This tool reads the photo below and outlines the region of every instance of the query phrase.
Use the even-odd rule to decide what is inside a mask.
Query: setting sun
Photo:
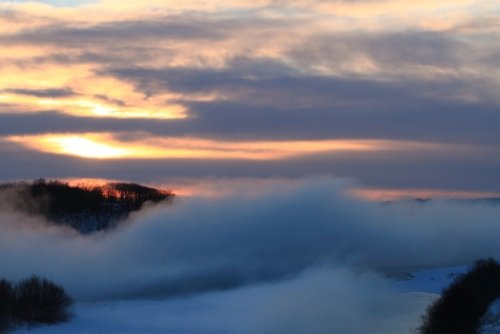
[[[115,158],[127,155],[127,150],[120,148],[115,148],[104,144],[100,144],[92,141],[88,139],[80,137],[67,137],[65,138],[59,138],[47,139],[48,143],[53,142],[61,147],[61,152],[83,157],[90,158]]]
[[[7,138],[8,140],[39,151],[54,154],[60,154],[95,159],[210,159],[279,160],[299,156],[322,153],[363,152],[402,148],[425,144],[382,141],[344,140],[277,141],[240,141],[230,142],[199,138],[191,138],[145,137],[141,139],[124,140],[116,137],[111,134],[53,134],[29,136],[14,136]]]
[[[114,147],[105,144],[99,143],[94,140],[80,136],[44,136],[39,139],[38,145],[42,146],[44,151],[52,151],[56,153],[76,156],[86,158],[105,159],[125,157],[128,153],[128,149]],[[12,137],[12,141],[22,142],[22,138],[16,137]]]

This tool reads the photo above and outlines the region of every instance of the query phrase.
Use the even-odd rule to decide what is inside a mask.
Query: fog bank
[[[348,185],[330,178],[316,178],[278,189],[266,189],[261,187],[259,192],[238,190],[223,197],[209,198],[180,198],[171,206],[157,206],[132,215],[128,222],[116,230],[91,236],[81,236],[66,229],[46,225],[36,219],[3,210],[0,219],[0,275],[9,279],[19,279],[34,274],[43,275],[61,284],[78,300],[92,300],[152,296],[167,296],[233,288],[258,283],[273,282],[294,277],[305,270],[318,267],[329,268],[340,266],[383,274],[389,271],[400,271],[409,268],[468,263],[476,259],[487,257],[499,257],[500,207],[478,203],[473,205],[449,202],[385,204],[364,202],[345,196]]]

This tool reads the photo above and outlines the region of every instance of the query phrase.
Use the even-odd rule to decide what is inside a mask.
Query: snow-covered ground
[[[443,288],[449,286],[456,276],[467,271],[467,266],[462,266],[460,267],[451,267],[427,269],[407,274],[400,279],[396,280],[395,285],[402,291],[425,291],[431,293],[439,294]],[[481,320],[481,326],[477,334],[496,334],[500,333],[500,299],[499,299],[491,305],[486,313]]]
[[[55,326],[17,330],[15,334],[118,334],[155,333],[183,334],[240,333],[244,334],[267,333],[329,333],[339,331],[352,334],[361,333],[371,325],[370,333],[398,334],[408,333],[417,327],[422,313],[429,304],[437,298],[440,291],[450,283],[457,274],[466,271],[466,267],[448,267],[421,270],[410,273],[392,274],[387,281],[374,283],[371,279],[361,278],[354,284],[353,291],[344,291],[351,289],[346,280],[339,280],[343,284],[330,291],[323,286],[324,281],[335,283],[336,277],[345,273],[316,273],[293,280],[287,283],[267,284],[226,291],[208,293],[191,297],[150,300],[111,301],[91,303],[76,303],[72,309],[74,316],[70,322]],[[355,290],[378,289],[378,283],[383,291],[378,294],[358,294]],[[302,317],[301,322],[302,328],[293,325],[293,319],[297,317]],[[481,334],[490,334],[494,332],[485,330]],[[340,318],[344,327],[338,327]]]
[[[496,334],[500,333],[500,299],[499,299],[491,305],[489,309],[483,317],[481,321],[481,327],[479,330],[479,334]]]
[[[445,287],[449,286],[456,276],[466,272],[468,268],[467,266],[453,266],[451,267],[442,267],[425,269],[414,271],[410,273],[395,274],[390,276],[394,281],[395,287],[404,292],[422,292],[436,294],[440,294]]]
[[[222,294],[203,298],[167,300],[114,301],[110,302],[88,303],[78,303],[73,308],[74,316],[70,322],[59,325],[17,330],[16,334],[133,334],[141,333],[146,334],[210,334],[235,333],[239,334],[280,333],[313,333],[327,333],[331,331],[320,328],[316,330],[315,319],[306,319],[307,324],[300,328],[288,329],[286,323],[274,324],[262,315],[255,315],[255,306],[242,305],[234,302],[228,295]],[[427,304],[435,299],[435,295],[425,294],[405,294],[402,299],[404,307],[399,310],[391,310],[386,321],[376,321],[378,329],[371,332],[376,333],[398,334],[408,332],[418,326],[419,312],[415,313],[414,309],[423,310]],[[357,314],[346,309],[353,321],[360,320],[359,325],[348,324],[344,333],[365,333],[365,319],[356,319]],[[328,328],[332,324],[318,324]],[[249,312],[247,316],[243,315],[247,307]],[[320,319],[326,315],[319,315]]]

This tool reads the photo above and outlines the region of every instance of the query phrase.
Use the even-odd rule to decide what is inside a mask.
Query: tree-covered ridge
[[[441,297],[431,305],[423,317],[423,322],[418,333],[425,334],[477,334],[480,324],[481,319],[484,315],[491,304],[500,297],[500,265],[493,259],[487,259],[475,263],[468,273],[458,276],[450,286],[443,290]]]
[[[48,280],[37,276],[33,276],[16,284],[4,279],[0,279],[0,334],[4,334],[18,326],[33,326],[43,324],[54,324],[68,320],[70,316],[68,312],[68,307],[72,304],[72,300],[67,294],[63,288]]]
[[[127,217],[130,212],[140,210],[146,202],[156,203],[173,200],[174,194],[170,191],[160,190],[133,183],[110,183],[103,185],[84,185],[72,186],[67,183],[55,180],[46,181],[42,178],[31,182],[20,182],[0,184],[0,192],[10,208],[32,215],[40,215],[55,223],[66,224],[83,233],[89,233],[113,227],[121,220]]]

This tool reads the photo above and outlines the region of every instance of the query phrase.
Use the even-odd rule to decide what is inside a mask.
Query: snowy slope
[[[424,269],[408,273],[397,274],[389,276],[394,280],[395,287],[401,291],[405,292],[423,292],[436,294],[440,294],[444,288],[450,285],[456,276],[466,272],[468,268],[467,266],[454,266],[450,267],[444,267]]]
[[[439,294],[442,290],[444,288],[450,285],[450,284],[456,276],[467,271],[467,266],[461,266],[459,267],[449,267],[429,269],[423,270],[408,274],[395,282],[396,286],[403,291],[426,291],[426,292]],[[489,309],[483,317],[481,321],[481,327],[478,334],[496,334],[500,333],[500,299],[499,299],[491,305]]]
[[[370,329],[370,333],[398,334],[407,333],[419,326],[420,316],[427,306],[438,297],[439,292],[451,282],[454,276],[465,271],[467,267],[449,267],[420,270],[415,272],[392,275],[388,282],[390,291],[397,291],[388,297],[382,294],[373,298],[386,298],[377,304],[369,299],[343,299],[339,301],[334,298],[339,293],[335,290],[332,298],[326,294],[327,304],[321,297],[310,292],[300,291],[296,298],[304,303],[304,309],[299,309],[298,315],[310,319],[308,328],[286,328],[281,325],[277,327],[272,322],[295,311],[295,307],[285,305],[293,302],[293,298],[283,304],[275,305],[277,299],[286,298],[290,292],[280,286],[286,284],[265,285],[205,294],[192,297],[158,300],[113,301],[93,303],[77,303],[73,308],[74,317],[70,322],[62,325],[18,330],[15,334],[105,334],[133,334],[137,333],[154,334],[158,333],[183,334],[240,333],[244,334],[269,333],[308,333],[312,327],[316,333],[332,333],[327,325],[324,330],[316,326],[315,322],[322,321],[328,322],[322,314],[307,314],[307,309],[314,307],[306,303],[316,302],[331,311],[337,302],[342,304],[335,312],[344,312],[340,318],[352,317],[351,322],[347,321],[343,333],[355,334],[363,332],[363,320],[375,328]],[[273,314],[268,310],[286,307],[285,312]],[[292,283],[293,290],[300,290],[304,285]],[[283,295],[269,296],[281,289]],[[372,318],[368,315],[378,312],[378,318]],[[366,285],[358,284],[356,288],[366,289]],[[351,312],[348,307],[354,307],[356,311]],[[288,318],[282,318],[284,323],[289,322]],[[367,304],[359,306],[360,302]],[[489,334],[493,332],[483,332]]]
[[[489,309],[484,316],[481,321],[481,327],[478,334],[496,334],[500,333],[500,299],[499,299],[491,305]]]
[[[130,301],[116,301],[93,303],[80,303],[75,305],[73,309],[74,315],[70,322],[59,325],[17,330],[15,334],[165,334],[265,334],[298,333],[302,334],[311,333],[312,328],[315,334],[325,334],[333,332],[315,327],[315,320],[306,319],[306,324],[303,328],[297,327],[291,330],[282,324],[278,326],[269,322],[267,316],[255,314],[256,307],[238,304],[227,295],[220,295],[196,300],[191,299],[155,301],[148,300]],[[386,321],[377,321],[370,333],[385,334],[396,334],[407,333],[418,326],[420,312],[414,312],[424,310],[427,305],[434,300],[435,296],[427,294],[405,294],[403,308],[387,313]],[[349,326],[341,333],[346,334],[366,333],[364,317],[355,312],[344,311],[347,315],[352,317],[352,322],[359,321],[359,326]],[[288,319],[279,319],[284,321],[286,326]],[[248,309],[248,316],[244,315]],[[319,318],[324,317],[320,313]]]

